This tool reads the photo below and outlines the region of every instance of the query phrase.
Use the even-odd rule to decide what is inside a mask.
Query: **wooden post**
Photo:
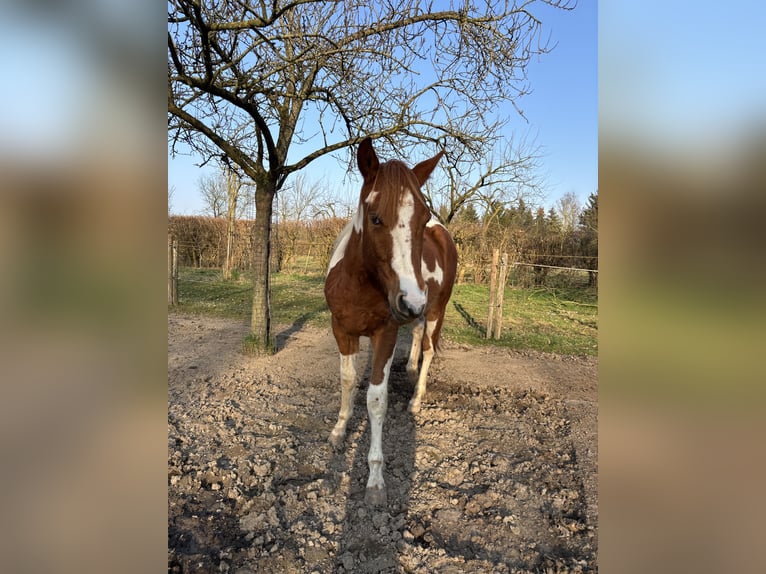
[[[497,309],[495,315],[495,326],[494,339],[500,339],[503,320],[503,307],[504,289],[507,275],[508,265],[508,257],[507,253],[503,253],[500,265],[499,277],[497,287]]]
[[[178,302],[178,256],[177,241],[169,235],[168,238],[168,305],[176,305]]]
[[[178,281],[179,277],[178,258],[178,242],[176,238],[173,241],[173,303],[174,305],[178,304]]]
[[[225,257],[223,271],[223,280],[230,280],[232,276],[232,255],[234,236],[233,222],[230,219],[227,223],[227,240]]]
[[[313,241],[309,243],[308,255],[307,255],[305,260],[303,274],[305,275],[307,274],[307,270],[311,256],[312,251],[313,247]]]
[[[173,274],[173,241],[172,236],[168,233],[168,253],[167,251],[168,259],[168,304],[173,306],[174,302]]]
[[[493,252],[493,256],[491,270],[489,297],[489,302],[488,317],[486,331],[486,337],[487,339],[491,338],[491,334],[493,329],[493,321],[495,310],[496,298],[497,269],[499,254],[499,250],[495,249]]]
[[[233,265],[232,258],[237,202],[241,184],[237,175],[230,167],[227,171],[227,239],[226,250],[223,268],[223,280],[230,280],[232,276],[232,271]]]

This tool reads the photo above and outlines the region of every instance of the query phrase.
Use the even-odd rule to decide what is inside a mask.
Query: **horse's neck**
[[[359,270],[364,268],[362,245],[362,235],[361,230],[357,231],[355,227],[352,227],[350,231],[348,242],[346,244],[342,263],[352,272],[356,271],[358,273]]]
[[[376,289],[378,288],[375,279],[369,276],[367,268],[364,261],[363,242],[362,232],[352,227],[341,264],[344,269],[344,276],[358,286],[365,283]]]

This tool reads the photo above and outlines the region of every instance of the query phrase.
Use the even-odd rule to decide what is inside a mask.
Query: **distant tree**
[[[553,233],[560,233],[562,230],[562,226],[561,221],[558,215],[553,207],[550,207],[547,213],[547,226],[549,230]]]
[[[579,223],[582,232],[581,243],[584,256],[583,266],[588,269],[598,270],[598,189],[596,192],[589,195],[587,204],[580,214]],[[589,272],[589,286],[595,286],[597,282],[597,273]]]
[[[234,219],[246,219],[253,207],[252,183],[242,180],[236,172],[228,168],[224,164],[220,171],[213,172],[199,177],[197,183],[199,193],[203,203],[203,207],[200,214],[212,217],[223,217],[229,213],[230,206],[235,210]]]
[[[598,189],[595,193],[591,193],[588,198],[588,203],[582,211],[579,218],[579,224],[583,229],[597,233],[598,231]]]
[[[172,211],[172,201],[176,191],[176,187],[173,185],[168,188],[168,198],[167,207],[168,213],[169,215]]]
[[[495,212],[499,206],[504,207],[523,198],[533,201],[542,197],[543,179],[539,171],[540,147],[525,140],[517,144],[513,141],[505,141],[501,152],[492,154],[488,160],[477,166],[470,165],[470,171],[464,174],[457,165],[446,171],[447,177],[441,185],[429,184],[424,189],[427,201],[431,204],[432,210],[438,213],[444,223],[450,223],[463,207],[471,204],[480,206],[489,213]],[[440,210],[434,209],[434,205],[440,205]]]
[[[529,229],[533,226],[535,217],[531,209],[523,198],[519,198],[514,204],[499,211],[498,219],[501,225],[523,230]]]
[[[305,236],[305,227],[302,225],[318,217],[327,218],[332,218],[336,216],[336,201],[331,195],[328,188],[320,181],[309,181],[304,173],[299,173],[277,193],[277,211],[280,223],[276,243],[276,268],[281,270],[286,262],[291,260],[295,256],[298,237]]]
[[[227,201],[227,181],[225,175],[220,172],[206,175],[203,175],[198,178],[198,188],[203,204],[202,215],[210,216],[215,218],[223,216],[226,211]]]
[[[232,279],[233,263],[232,259],[235,236],[235,229],[237,214],[238,203],[242,188],[241,181],[235,171],[230,168],[226,170],[226,207],[227,237],[226,250],[223,268],[223,279],[228,280]]]
[[[472,203],[470,203],[460,208],[454,218],[455,219],[462,222],[477,223],[480,219],[479,215],[475,207]]]
[[[278,194],[277,203],[278,214],[281,221],[304,221],[321,217],[335,217],[345,215],[348,206],[331,194],[330,189],[323,181],[309,181],[305,174],[299,172],[289,184],[285,186]]]
[[[574,230],[577,224],[581,209],[579,201],[574,193],[570,191],[564,194],[556,203],[556,210],[561,219],[562,228],[566,233]]]

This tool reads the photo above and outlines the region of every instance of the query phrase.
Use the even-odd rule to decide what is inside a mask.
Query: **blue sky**
[[[518,102],[528,121],[515,116],[509,127],[509,137],[515,134],[517,138],[527,135],[542,147],[541,173],[546,179],[546,196],[543,205],[550,206],[565,193],[573,191],[584,205],[589,194],[597,190],[597,91],[597,2],[590,0],[581,0],[577,8],[570,12],[551,9],[542,5],[536,8],[536,13],[544,23],[545,33],[550,32],[552,42],[559,43],[552,52],[532,61],[527,69],[532,92]],[[187,156],[178,156],[174,159],[168,155],[168,186],[176,189],[171,203],[173,213],[195,214],[202,210],[197,183],[201,175],[215,172],[215,167],[198,168],[199,159]],[[321,179],[337,183],[338,192],[347,197],[356,193],[359,183],[353,178],[345,178],[336,161],[330,157],[313,163],[304,172],[309,180]]]

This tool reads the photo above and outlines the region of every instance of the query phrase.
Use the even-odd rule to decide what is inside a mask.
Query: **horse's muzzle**
[[[397,295],[394,302],[391,306],[392,313],[395,319],[402,322],[409,321],[421,316],[425,309],[427,301],[427,286],[424,294],[420,297],[408,297],[408,293],[404,291],[400,291]]]

